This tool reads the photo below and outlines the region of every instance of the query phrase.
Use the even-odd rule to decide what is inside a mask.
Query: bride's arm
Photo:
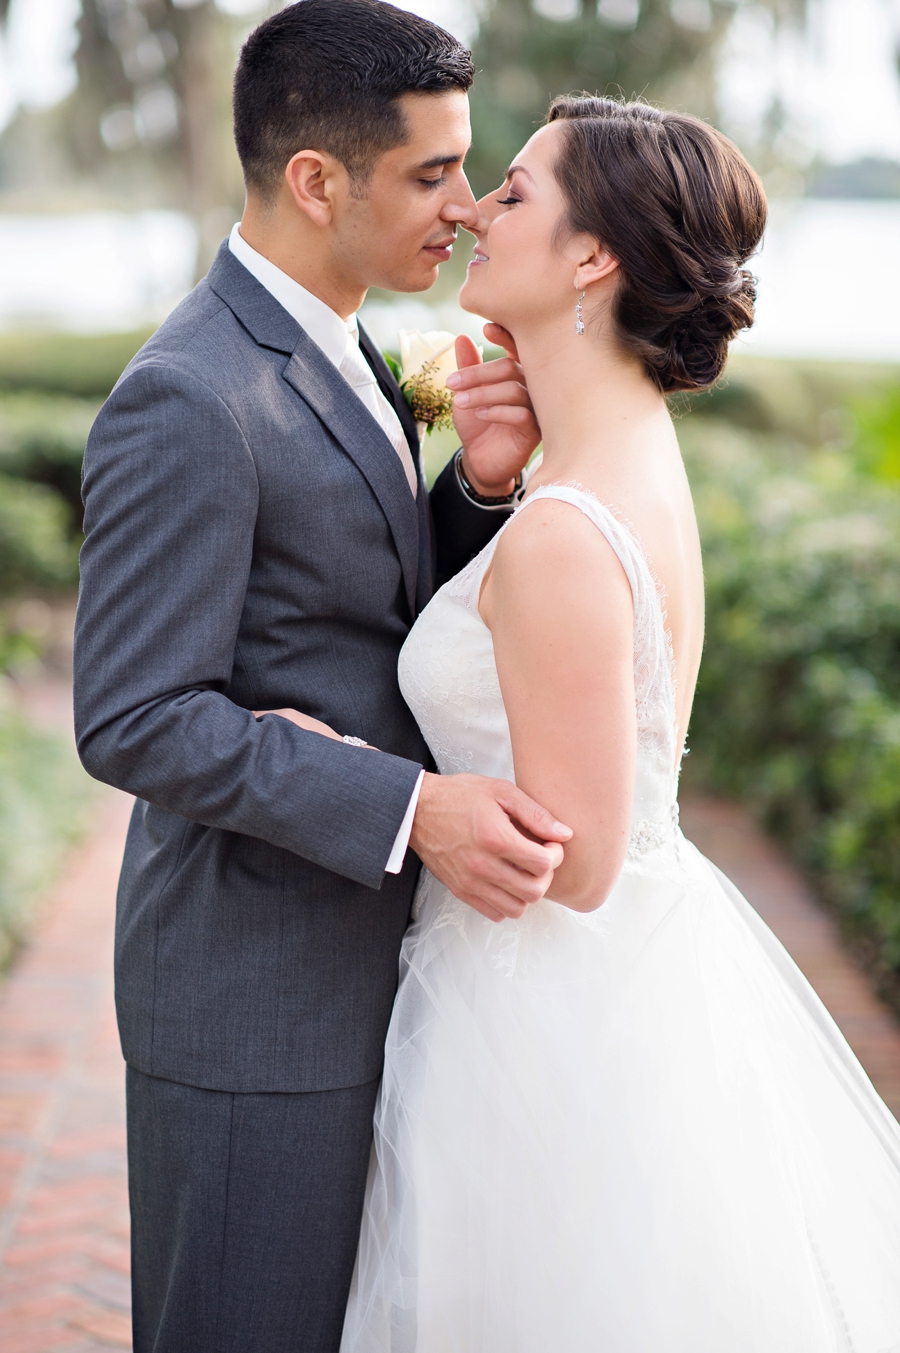
[[[636,723],[633,668],[633,606],[630,586],[617,557],[601,532],[574,505],[544,499],[526,508],[500,539],[481,599],[481,612],[492,633],[499,678],[510,727],[517,785],[574,830],[547,896],[577,911],[591,911],[602,904],[620,873],[630,832],[636,756]]]

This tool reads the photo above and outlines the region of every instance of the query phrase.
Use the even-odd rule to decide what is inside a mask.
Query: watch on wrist
[[[462,462],[463,453],[461,448],[455,455],[455,471],[458,482],[465,495],[476,504],[483,507],[496,508],[512,506],[522,487],[523,477],[521,472],[517,475],[512,492],[508,495],[496,496],[481,495],[468,481],[465,475]]]

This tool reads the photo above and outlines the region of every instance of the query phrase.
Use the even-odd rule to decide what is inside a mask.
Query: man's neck
[[[278,208],[268,210],[248,200],[239,227],[241,236],[251,247],[346,320],[360,308],[366,296],[366,288],[352,282],[333,257],[329,248],[330,241],[312,226],[306,226],[300,214],[288,220]]]

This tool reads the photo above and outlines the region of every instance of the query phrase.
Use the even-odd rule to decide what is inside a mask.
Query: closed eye
[[[434,189],[445,184],[446,180],[444,175],[442,175],[435,179],[420,179],[421,183],[430,189]]]
[[[498,199],[498,205],[512,205],[520,202],[523,200],[514,197],[510,197],[505,199]]]

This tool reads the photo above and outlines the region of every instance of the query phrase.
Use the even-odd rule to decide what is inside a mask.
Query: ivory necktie
[[[375,377],[359,347],[356,326],[348,326],[347,346],[339,368],[341,373],[382,428],[398,454],[413,496],[417,496],[417,476],[410,448],[398,416],[380,390]]]

